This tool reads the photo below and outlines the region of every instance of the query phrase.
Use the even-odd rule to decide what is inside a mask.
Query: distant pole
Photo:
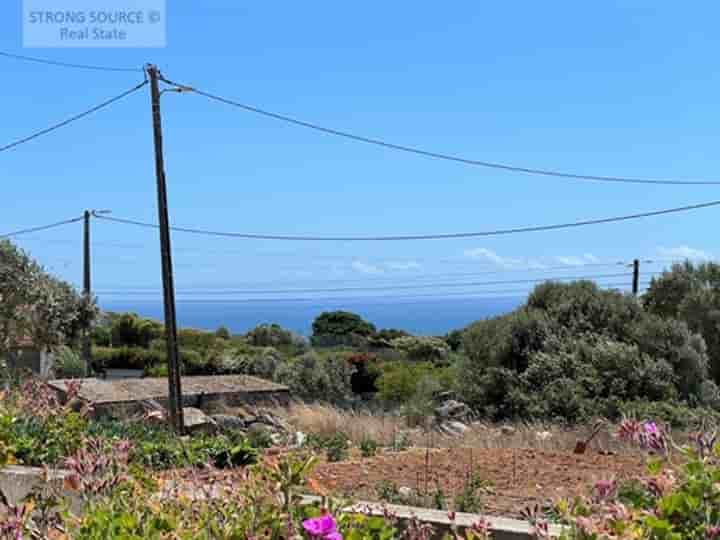
[[[87,209],[84,213],[84,231],[83,254],[83,293],[88,301],[91,297],[91,264],[90,241],[90,222],[91,212]],[[84,328],[82,344],[82,354],[85,366],[84,367],[86,377],[90,372],[92,356],[91,331],[89,325]]]
[[[637,296],[639,291],[639,269],[640,263],[638,259],[634,259],[633,264],[633,276],[632,287],[633,295]]]
[[[168,369],[169,405],[169,413],[171,424],[176,433],[184,433],[184,423],[182,407],[182,398],[179,357],[177,339],[177,330],[171,249],[171,242],[169,224],[166,180],[165,176],[162,137],[159,82],[160,74],[158,68],[153,65],[147,65],[147,72],[150,80],[155,159],[155,167],[157,186],[162,271]]]

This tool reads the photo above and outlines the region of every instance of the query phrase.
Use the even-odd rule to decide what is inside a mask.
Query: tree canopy
[[[26,253],[8,240],[0,240],[0,357],[17,348],[27,340],[31,340],[35,347],[52,349],[75,340],[79,337],[80,331],[94,319],[96,312],[94,300],[81,295],[69,284],[49,274]]]

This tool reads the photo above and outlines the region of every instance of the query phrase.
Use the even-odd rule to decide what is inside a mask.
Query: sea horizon
[[[244,333],[260,324],[276,323],[303,336],[309,336],[312,332],[312,322],[322,311],[347,310],[358,314],[379,328],[397,328],[419,335],[443,335],[455,329],[461,329],[475,321],[508,313],[524,303],[526,296],[483,298],[469,296],[455,297],[404,299],[376,298],[292,299],[241,300],[237,299],[177,299],[176,310],[179,327],[213,330],[225,325],[232,333]],[[133,312],[142,316],[158,320],[164,320],[162,299],[120,299],[104,300],[100,298],[99,305],[102,310],[116,312]]]

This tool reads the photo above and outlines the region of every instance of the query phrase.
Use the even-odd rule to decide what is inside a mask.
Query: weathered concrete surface
[[[451,522],[446,511],[415,507],[362,501],[342,510],[346,513],[357,513],[381,516],[388,512],[397,518],[401,527],[415,517],[420,521],[432,525],[435,531],[434,538],[440,539],[447,533],[451,531]],[[483,519],[489,522],[493,540],[523,540],[534,537],[531,524],[525,521],[500,517],[466,513],[456,513],[454,522],[457,528],[462,531]],[[562,531],[560,527],[553,525],[550,528],[551,537],[558,537]],[[319,502],[322,498],[315,496],[302,496],[305,503]]]
[[[13,465],[0,469],[0,490],[5,496],[10,504],[17,505],[32,491],[38,489],[47,489],[60,494],[68,503],[72,511],[76,513],[82,509],[82,501],[78,494],[64,488],[64,479],[69,473],[64,470],[49,470],[46,477],[43,468],[19,466]]]
[[[220,405],[236,406],[241,405],[272,405],[287,406],[291,402],[288,387],[252,376],[240,375],[224,375],[222,376],[189,376],[181,378],[183,397],[183,406],[197,408],[206,411],[215,409]],[[168,391],[166,378],[152,378],[117,380],[107,380],[88,378],[81,380],[79,397],[85,401],[92,402],[97,413],[110,415],[135,413],[142,410],[142,401],[155,401],[166,407]],[[51,380],[48,384],[61,394],[65,393],[67,380]]]
[[[432,525],[436,531],[436,537],[440,538],[449,531],[451,523],[446,512],[422,508],[369,502],[359,502],[341,511],[348,513],[360,513],[381,516],[387,511],[397,517],[401,526],[413,518]],[[39,468],[16,466],[9,466],[0,470],[0,488],[11,504],[18,504],[32,489],[45,483],[43,470]],[[524,540],[533,537],[531,524],[524,521],[499,517],[465,513],[456,513],[455,524],[460,530],[470,527],[482,519],[489,521],[494,540]],[[51,471],[48,481],[55,487],[61,490],[62,495],[69,501],[72,510],[77,513],[81,508],[81,501],[77,494],[63,489],[63,481],[68,472],[61,470]],[[303,503],[308,504],[322,501],[320,497],[305,494],[302,498]],[[560,528],[552,525],[550,529],[551,536],[556,537],[560,535]]]

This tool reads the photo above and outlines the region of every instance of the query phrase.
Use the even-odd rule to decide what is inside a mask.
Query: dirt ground
[[[398,487],[410,488],[415,493],[434,492],[439,486],[451,508],[454,495],[462,491],[469,475],[476,475],[491,486],[490,491],[482,496],[482,512],[491,515],[501,515],[507,517],[520,517],[520,512],[529,505],[539,504],[543,505],[558,498],[588,493],[597,480],[614,478],[619,480],[637,475],[644,470],[643,457],[623,455],[602,455],[596,452],[589,452],[584,455],[528,449],[484,449],[453,448],[430,450],[427,466],[425,449],[415,449],[404,452],[384,454],[365,459],[359,458],[344,462],[319,464],[312,478],[335,495],[348,495],[357,500],[378,500],[378,490],[384,481],[393,483]]]

